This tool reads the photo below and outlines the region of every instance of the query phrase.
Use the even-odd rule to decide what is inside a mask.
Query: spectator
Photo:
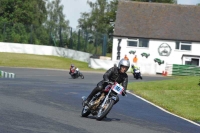
[[[124,57],[125,60],[129,60],[129,59],[126,54]]]
[[[135,57],[133,59],[133,63],[137,64],[138,59],[136,54]]]

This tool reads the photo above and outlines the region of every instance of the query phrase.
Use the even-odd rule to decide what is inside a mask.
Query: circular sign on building
[[[160,56],[169,56],[170,55],[172,50],[170,46],[166,43],[162,43],[158,48],[158,52]]]

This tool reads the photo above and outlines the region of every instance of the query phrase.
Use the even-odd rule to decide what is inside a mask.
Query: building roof
[[[117,12],[115,25],[114,32],[114,36],[123,37],[131,37],[155,39],[174,40],[200,42],[200,6],[188,5],[165,4],[163,3],[140,2],[126,1],[119,1]]]

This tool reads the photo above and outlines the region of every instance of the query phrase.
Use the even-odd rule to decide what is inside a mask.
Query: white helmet
[[[118,67],[120,70],[121,65],[128,67],[127,68],[126,72],[129,68],[130,66],[130,61],[125,59],[121,59],[119,63],[118,62]]]

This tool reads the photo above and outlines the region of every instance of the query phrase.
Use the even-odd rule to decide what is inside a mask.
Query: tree
[[[31,0],[33,1],[27,0],[1,0],[1,11],[0,9],[1,18],[7,19],[5,20],[12,23],[35,24],[33,25],[37,25],[42,24],[46,19],[46,14],[45,1],[43,0]]]
[[[3,34],[0,34],[0,41],[10,42],[27,43],[38,44],[47,45],[51,45],[50,41],[50,37],[52,40],[52,35],[54,35],[56,40],[59,44],[59,46],[63,46],[63,42],[58,40],[63,40],[63,37],[67,38],[68,33],[69,21],[64,19],[66,18],[65,17],[63,13],[63,5],[60,5],[61,0],[54,0],[50,2],[47,0],[0,0],[0,32]],[[65,43],[67,42],[66,40]]]
[[[32,40],[31,33],[30,35],[32,29],[32,25],[37,26],[41,26],[44,22],[46,19],[46,12],[45,1],[43,0],[31,0],[33,1],[25,0],[1,0],[0,3],[1,6],[0,11],[0,30],[1,30],[3,34],[0,35],[1,42],[2,41],[16,42],[25,43],[34,43],[30,40]]]
[[[47,9],[48,15],[47,20],[45,24],[46,28],[47,28],[48,32],[52,39],[56,39],[53,41],[57,42],[57,45],[61,46],[65,45],[63,43],[63,37],[67,38],[68,37],[69,29],[69,21],[67,20],[65,20],[65,15],[63,13],[63,5],[59,4],[61,3],[61,0],[54,0],[50,2],[47,5]],[[51,37],[54,36],[53,38]],[[61,41],[56,41],[59,40]]]

